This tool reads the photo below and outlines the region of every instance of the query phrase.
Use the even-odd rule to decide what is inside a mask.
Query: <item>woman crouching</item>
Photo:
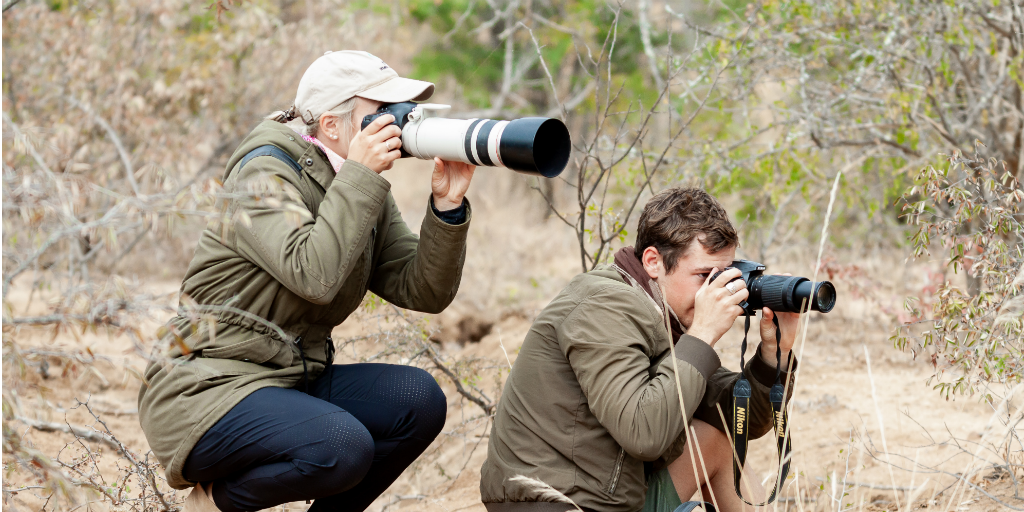
[[[360,131],[358,122],[384,103],[428,99],[435,87],[430,83],[402,78],[381,60],[365,52],[342,51],[327,53],[313,63],[301,78],[293,107],[259,124],[237,149],[228,163],[223,186],[234,197],[227,213],[232,223],[212,223],[202,234],[180,291],[193,305],[168,322],[166,340],[177,336],[166,361],[149,365],[138,397],[141,425],[173,488],[195,487],[184,503],[186,512],[254,511],[293,501],[315,500],[310,511],[365,510],[440,433],[446,418],[446,398],[428,372],[412,367],[382,364],[333,365],[334,346],[329,333],[359,306],[367,290],[400,307],[436,314],[448,306],[458,291],[471,209],[464,198],[475,167],[436,159],[427,211],[418,238],[403,221],[382,173],[400,156],[401,133],[387,114]],[[273,200],[250,192],[277,186]],[[196,310],[215,322],[195,322]]]

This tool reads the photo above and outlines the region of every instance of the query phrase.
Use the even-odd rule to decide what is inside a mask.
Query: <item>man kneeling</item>
[[[513,477],[521,475],[549,485],[584,509],[604,512],[635,511],[644,508],[649,478],[663,477],[666,467],[679,497],[686,502],[699,488],[709,502],[712,491],[723,512],[739,511],[746,507],[734,492],[731,445],[724,432],[730,419],[732,387],[741,374],[724,369],[713,347],[743,312],[739,305],[748,295],[746,288],[726,284],[741,275],[733,268],[711,282],[711,275],[733,262],[739,239],[723,207],[703,190],[675,188],[658,193],[645,207],[639,221],[636,248],[627,247],[615,254],[614,263],[577,276],[538,316],[526,338],[504,388],[491,433],[487,459],[481,470],[481,498],[489,512],[566,510],[539,485]],[[760,327],[762,343],[743,371],[752,384],[750,438],[762,437],[772,426],[769,390],[776,377],[776,351],[781,349],[784,372],[795,337],[797,313],[780,313],[781,341],[777,347],[772,311],[764,307]],[[705,467],[695,473],[683,416],[690,420]],[[670,340],[675,340],[675,366],[670,355]],[[683,412],[677,388],[682,390]],[[667,313],[672,333],[666,330]],[[694,454],[699,469],[701,458]]]

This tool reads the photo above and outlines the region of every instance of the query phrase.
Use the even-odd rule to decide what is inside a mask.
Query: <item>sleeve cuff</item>
[[[464,196],[462,203],[457,207],[451,210],[444,211],[440,211],[434,206],[433,196],[430,196],[428,201],[433,214],[440,220],[445,223],[451,225],[459,225],[465,223],[467,216],[467,207],[468,201]]]
[[[695,337],[686,334],[682,334],[676,344],[676,358],[694,367],[707,381],[711,376],[721,366],[721,362],[717,353],[713,348],[703,341]]]
[[[776,372],[776,368],[762,358],[761,347],[760,343],[756,350],[756,356],[751,359],[747,366],[747,371],[750,376],[761,384],[767,387],[771,387],[775,382]],[[788,370],[781,372],[780,378],[784,384],[790,376],[788,375],[797,369],[797,361],[794,354]]]

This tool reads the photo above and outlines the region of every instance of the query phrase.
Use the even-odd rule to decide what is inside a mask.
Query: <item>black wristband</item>
[[[462,203],[456,208],[445,211],[439,211],[434,204],[433,195],[429,199],[429,203],[434,215],[447,224],[452,225],[456,225],[464,223],[466,220],[467,200],[463,198]]]

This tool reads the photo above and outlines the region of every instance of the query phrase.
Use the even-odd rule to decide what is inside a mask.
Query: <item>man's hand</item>
[[[392,168],[394,161],[401,157],[399,149],[402,145],[401,138],[401,129],[392,124],[394,117],[390,114],[380,116],[353,137],[349,147],[348,158],[365,166],[379,174],[384,171]]]
[[[763,359],[773,367],[776,367],[776,351],[781,348],[782,369],[787,370],[790,353],[795,343],[799,320],[799,313],[786,312],[776,313],[767,307],[763,307],[761,316],[760,329],[762,344],[761,354]],[[780,343],[776,343],[776,329],[773,320],[777,314],[782,334]],[[788,276],[792,274],[779,274]]]
[[[743,309],[737,305],[749,296],[749,292],[745,287],[745,283],[741,280],[735,282],[744,285],[733,294],[724,285],[743,274],[739,269],[729,269],[712,282],[711,277],[719,270],[715,268],[710,272],[708,278],[695,295],[694,318],[693,323],[687,333],[707,343],[713,347],[717,342],[732,325],[737,317],[743,314]]]
[[[431,183],[434,206],[439,211],[445,211],[455,209],[461,205],[475,171],[475,166],[460,162],[450,162],[434,157],[434,168],[431,179]]]

